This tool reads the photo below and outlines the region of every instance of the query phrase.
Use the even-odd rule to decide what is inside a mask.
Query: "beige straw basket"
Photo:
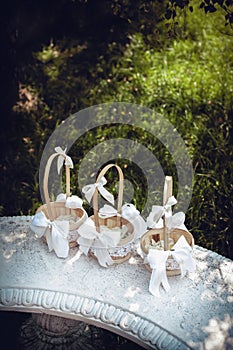
[[[163,240],[164,244],[164,249],[169,250],[169,237],[173,239],[174,245],[183,234],[188,244],[193,248],[194,244],[194,240],[192,234],[188,231],[178,228],[173,228],[170,230],[166,227],[166,223],[165,216],[163,216],[163,225],[161,228],[157,228],[151,229],[144,234],[141,238],[140,244],[142,250],[145,255],[147,255],[149,251],[149,246],[152,245],[152,239],[155,241],[159,241]],[[166,266],[166,271],[168,276],[173,276],[181,274],[181,271],[179,265],[173,257],[169,254]],[[173,189],[173,181],[172,176],[166,176],[164,184],[163,201],[164,206],[172,195]],[[150,264],[145,264],[146,268],[151,272],[152,270],[149,265]]]
[[[70,223],[68,238],[70,248],[77,246],[78,233],[72,231],[77,230],[80,225],[85,221],[86,217],[86,211],[82,208],[69,208],[65,207],[65,202],[50,202],[49,194],[48,189],[48,182],[50,170],[52,162],[57,156],[62,156],[58,153],[53,153],[50,157],[47,162],[45,169],[44,177],[43,182],[43,188],[45,200],[45,204],[41,206],[37,209],[37,212],[41,211],[45,214],[46,218],[53,222],[56,219],[60,216],[69,215],[74,219]],[[66,198],[70,197],[70,167],[66,165]],[[44,235],[42,239],[46,242]]]
[[[156,240],[156,236],[159,235],[159,240],[164,240],[164,227],[160,228],[152,229],[148,231],[141,237],[141,241],[140,243],[143,253],[147,255],[149,251],[149,247],[152,243],[152,239]],[[169,233],[169,237],[171,237],[174,241],[175,244],[182,235],[185,237],[185,238],[188,244],[193,248],[194,244],[194,240],[192,234],[188,231],[176,228],[172,228]],[[182,272],[172,256],[169,256],[167,265],[166,270],[168,276],[173,276],[178,275]],[[151,272],[152,270],[149,265],[150,264],[145,264],[146,268]]]
[[[94,214],[90,217],[94,222],[96,227],[96,231],[100,233],[100,226],[105,226],[109,228],[122,227],[122,225],[126,225],[127,229],[126,237],[121,239],[117,247],[111,248],[108,250],[111,257],[115,263],[121,263],[129,259],[131,255],[130,250],[130,245],[134,238],[134,228],[132,224],[126,219],[121,216],[123,196],[123,188],[124,178],[123,173],[121,169],[118,165],[114,164],[110,164],[105,166],[99,174],[96,181],[98,183],[108,170],[113,167],[116,167],[119,175],[119,183],[118,204],[117,211],[118,215],[107,218],[103,218],[99,217],[98,210],[98,190],[96,187],[93,197],[93,202]],[[91,248],[90,255],[95,256],[94,252]]]

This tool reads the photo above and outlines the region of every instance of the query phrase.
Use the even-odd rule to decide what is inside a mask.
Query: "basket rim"
[[[129,220],[122,217],[117,216],[113,216],[108,219],[112,219],[116,218],[116,222],[119,218],[127,222],[126,226],[129,225],[131,226],[132,230],[129,235],[125,238],[121,239],[117,246],[114,248],[119,248],[125,245],[133,242],[134,240],[134,227],[132,223]],[[94,214],[93,216],[92,214],[89,218],[93,220],[95,222]],[[117,225],[114,227],[118,227]],[[101,224],[100,226],[102,226]]]
[[[156,232],[163,232],[164,228],[162,227],[160,228],[156,228],[150,229],[144,233],[140,240],[140,246],[142,250],[145,254],[148,254],[148,251],[143,244],[144,241],[147,236],[150,236],[150,233],[151,231]],[[182,235],[186,238],[186,236],[189,236],[191,241],[191,245],[186,239],[187,243],[191,246],[192,249],[194,246],[194,238],[190,231],[184,230],[185,229],[176,228],[172,228],[169,233],[170,234],[171,234],[176,231],[177,233],[177,231],[181,232],[180,236],[182,236]]]
[[[84,208],[69,208],[65,207],[65,203],[63,202],[50,202],[51,208],[53,211],[54,207],[59,208],[64,208],[71,211],[71,214],[69,214],[73,216],[72,213],[73,212],[75,211],[82,212],[82,216],[81,217],[77,215],[76,216],[74,226],[78,223],[85,218],[86,214]],[[50,219],[50,221],[54,221],[55,220],[60,216],[58,215],[54,215],[54,219],[52,220],[51,220],[49,216],[48,207],[46,203],[42,205],[36,210],[36,213],[43,211],[43,212],[48,219]],[[74,227],[73,231],[75,229]]]

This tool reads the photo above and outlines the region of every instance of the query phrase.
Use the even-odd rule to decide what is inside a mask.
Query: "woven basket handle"
[[[173,188],[173,180],[172,176],[166,176],[165,179],[164,186],[163,201],[163,205],[166,205],[168,198],[170,198],[172,196]],[[164,250],[169,250],[169,232],[166,226],[165,215],[163,218],[164,236]]]
[[[121,214],[122,209],[123,195],[123,188],[124,178],[122,170],[118,165],[114,164],[109,164],[104,167],[99,174],[97,178],[96,183],[100,182],[99,181],[111,167],[115,167],[118,171],[119,177],[119,184],[118,203],[117,210],[118,214]],[[96,186],[95,191],[93,197],[93,202],[94,216],[95,224],[97,232],[100,232],[100,227],[98,213],[98,189]],[[120,227],[121,225],[121,220],[120,216],[117,216],[117,226]]]
[[[61,154],[57,153],[53,153],[49,158],[46,165],[45,170],[43,182],[43,186],[44,192],[45,202],[47,206],[48,212],[49,217],[52,222],[55,219],[54,216],[50,202],[49,194],[48,189],[48,182],[49,174],[52,162],[57,156],[61,156]],[[65,166],[66,168],[66,198],[70,196],[70,168],[69,166]]]

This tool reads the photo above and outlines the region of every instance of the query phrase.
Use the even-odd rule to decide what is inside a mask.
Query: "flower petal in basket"
[[[69,246],[67,238],[69,230],[69,223],[66,221],[60,221],[56,220],[52,221],[46,218],[45,214],[40,210],[34,217],[30,225],[31,230],[40,238],[43,236],[45,237],[50,251],[54,250],[57,256],[65,259],[68,255],[69,250]]]

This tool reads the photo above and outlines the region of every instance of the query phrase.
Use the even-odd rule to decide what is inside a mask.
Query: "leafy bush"
[[[99,85],[92,90],[93,99],[103,102],[110,101],[128,101],[150,107],[166,116],[177,129],[185,141],[189,149],[195,171],[195,181],[192,201],[188,212],[187,221],[195,237],[197,243],[231,256],[232,236],[232,220],[230,212],[233,206],[232,193],[233,182],[232,161],[233,152],[232,143],[232,135],[233,99],[232,88],[233,61],[231,53],[232,37],[222,34],[210,27],[199,32],[193,30],[189,36],[182,40],[178,39],[172,41],[171,45],[160,51],[154,50],[146,46],[140,34],[134,35],[123,53],[123,57],[112,64],[107,78],[101,81]],[[100,66],[109,66],[102,57]],[[194,27],[192,22],[189,27]],[[194,41],[191,36],[195,37]]]
[[[12,172],[10,153],[3,178],[5,196],[2,201],[2,213],[10,215],[24,213],[32,214],[41,202],[38,185],[38,167],[43,148],[52,131],[65,119],[73,113],[83,108],[106,102],[130,102],[148,107],[165,116],[174,126],[185,141],[192,159],[195,176],[193,196],[187,215],[187,225],[198,243],[232,258],[233,244],[231,211],[233,206],[232,199],[233,173],[232,121],[233,113],[232,75],[233,73],[232,36],[221,34],[218,14],[205,18],[203,13],[194,7],[193,13],[182,13],[175,28],[176,36],[168,37],[164,26],[164,45],[154,46],[155,40],[138,33],[129,36],[128,43],[112,42],[106,51],[94,51],[87,45],[81,45],[75,40],[66,40],[52,42],[34,54],[34,58],[31,64],[20,71],[20,98],[15,108],[15,128],[21,124],[19,135],[21,141],[18,156],[11,150],[17,164],[12,186],[9,185],[8,174]],[[81,139],[79,145],[72,148],[77,171],[82,157],[102,140],[126,135],[148,147],[160,159],[164,172],[176,176],[176,171],[170,155],[156,140],[136,128],[115,128],[110,129],[98,128]],[[135,174],[136,166],[122,159],[123,166],[127,166],[136,187],[141,189],[134,200],[138,207],[143,201],[143,193],[146,189],[142,185],[140,172]],[[74,175],[71,180],[75,190],[76,184]],[[11,140],[12,144],[18,140]]]

